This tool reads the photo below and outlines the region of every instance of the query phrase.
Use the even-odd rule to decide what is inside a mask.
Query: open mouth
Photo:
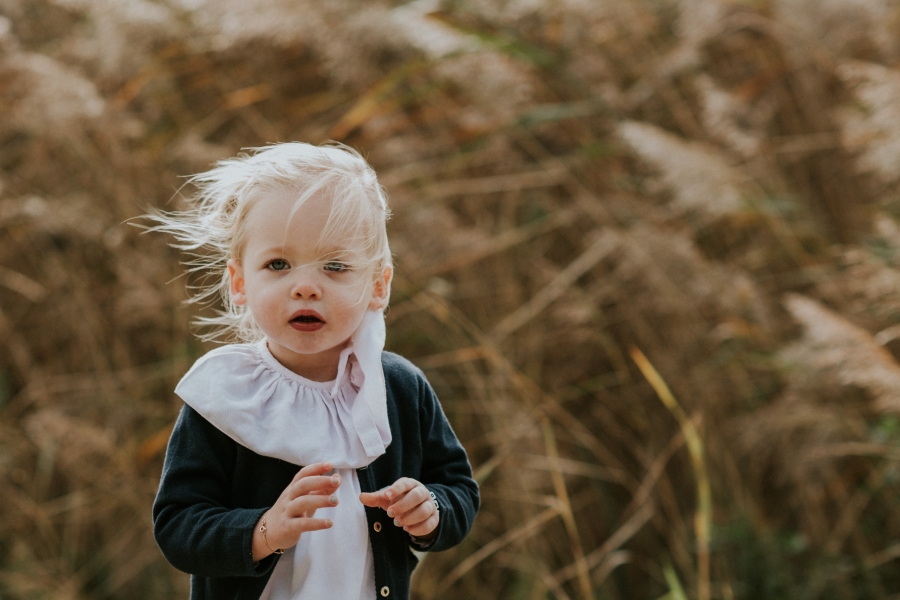
[[[301,315],[292,319],[291,318],[291,322],[304,323],[324,323],[324,321],[318,317],[313,315]]]
[[[299,331],[316,331],[320,329],[325,325],[325,321],[316,311],[304,310],[298,313],[290,319],[289,324],[295,329]]]

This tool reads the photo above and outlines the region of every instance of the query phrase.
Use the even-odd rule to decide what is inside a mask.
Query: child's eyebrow
[[[268,255],[269,254],[282,254],[286,253],[286,245],[274,245],[270,246],[264,246],[259,253]]]
[[[331,251],[318,253],[320,260],[324,262],[338,262],[343,263],[349,267],[359,267],[366,263],[366,257],[365,253],[357,249],[353,249],[344,247],[346,248],[332,249]]]
[[[364,252],[360,249],[346,243],[327,241],[324,243],[320,243],[317,247],[317,252],[322,255],[335,254],[358,254]]]
[[[351,249],[346,246],[339,246],[334,245],[321,248],[321,252],[324,254],[333,253],[346,253],[351,252]]]

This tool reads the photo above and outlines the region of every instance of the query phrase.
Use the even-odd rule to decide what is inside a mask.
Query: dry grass
[[[243,148],[275,141],[340,139],[365,151],[391,195],[397,274],[387,344],[424,367],[471,456],[485,499],[475,530],[458,549],[428,557],[413,579],[415,598],[886,599],[899,595],[900,365],[900,198],[898,117],[900,9],[888,0],[759,0],[576,1],[420,0],[410,3],[291,0],[0,0],[0,361],[0,598],[186,598],[188,579],[165,564],[151,537],[149,509],[178,402],[171,389],[192,361],[207,349],[190,335],[179,256],[160,239],[123,224],[151,207],[177,204],[181,178]]]

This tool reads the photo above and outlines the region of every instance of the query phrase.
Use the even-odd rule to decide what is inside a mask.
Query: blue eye
[[[270,270],[278,271],[287,269],[291,266],[283,259],[274,259],[266,263],[265,267]]]
[[[342,272],[347,270],[350,268],[347,264],[337,261],[330,261],[325,264],[323,268],[327,271],[336,272]]]

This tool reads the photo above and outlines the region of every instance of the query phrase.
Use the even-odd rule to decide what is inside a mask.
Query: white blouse
[[[265,341],[254,344],[237,344],[219,347],[199,359],[176,387],[176,394],[223,433],[254,452],[300,465],[329,461],[343,480],[336,493],[339,500],[337,507],[317,510],[316,517],[333,519],[333,528],[303,533],[297,545],[289,549],[279,559],[260,600],[298,600],[328,598],[372,598],[375,590],[373,559],[364,507],[359,501],[360,487],[356,471],[384,453],[391,440],[381,359],[385,336],[383,314],[370,310],[341,355],[337,378],[332,382],[317,382],[301,377],[280,364],[270,352]]]

